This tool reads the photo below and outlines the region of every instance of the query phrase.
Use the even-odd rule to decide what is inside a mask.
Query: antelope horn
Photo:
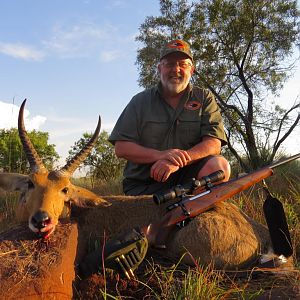
[[[29,160],[30,168],[31,172],[45,172],[46,170],[41,160],[29,138],[25,129],[24,122],[24,110],[25,104],[27,99],[25,99],[21,105],[19,112],[18,121],[18,126],[19,136],[23,146],[24,151],[26,155],[28,162]]]
[[[84,161],[87,156],[88,156],[95,144],[98,138],[101,126],[101,117],[99,116],[97,127],[93,135],[85,147],[78,153],[69,161],[68,161],[66,165],[59,170],[58,173],[62,176],[71,176],[78,167],[82,161]]]

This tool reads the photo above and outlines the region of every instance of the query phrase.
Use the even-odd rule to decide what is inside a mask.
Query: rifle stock
[[[210,209],[220,202],[227,200],[233,196],[247,189],[253,185],[273,175],[273,168],[300,157],[300,153],[289,158],[245,175],[236,179],[233,179],[227,182],[216,185],[204,191],[200,189],[196,190],[194,196],[184,197],[178,202],[171,206],[171,208],[158,223],[150,224],[146,227],[142,228],[142,231],[148,239],[150,245],[159,248],[165,248],[168,237],[177,225],[184,221],[192,218]]]

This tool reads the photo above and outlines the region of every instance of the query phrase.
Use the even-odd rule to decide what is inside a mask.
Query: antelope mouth
[[[44,227],[39,230],[38,235],[41,238],[47,239],[54,231],[55,229],[55,225],[51,223],[48,224]]]
[[[50,221],[44,221],[43,224],[38,227],[35,227],[30,221],[29,226],[30,230],[34,232],[37,236],[39,238],[47,239],[54,231],[55,229],[55,224]]]

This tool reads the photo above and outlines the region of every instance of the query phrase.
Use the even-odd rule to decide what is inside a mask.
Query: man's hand
[[[170,161],[166,159],[162,159],[160,160],[159,160],[152,165],[150,172],[150,176],[156,181],[161,182],[165,182],[169,177],[172,173],[176,172],[179,168],[179,166],[177,165],[175,165]]]
[[[191,160],[191,158],[187,151],[178,149],[170,149],[162,152],[162,155],[161,160],[169,160],[172,164],[181,168],[182,167],[186,166]]]
[[[175,172],[180,168],[186,166],[191,160],[191,158],[187,151],[178,149],[170,149],[162,152],[161,158],[154,163],[151,168],[150,172],[150,176],[155,180],[159,182],[164,182],[168,179],[171,174]]]

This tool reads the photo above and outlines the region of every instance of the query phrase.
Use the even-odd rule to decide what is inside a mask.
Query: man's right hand
[[[162,151],[162,155],[161,159],[164,160],[168,160],[173,164],[176,166],[181,167],[179,168],[186,166],[191,160],[191,158],[187,151],[179,149],[167,149],[169,150]]]

